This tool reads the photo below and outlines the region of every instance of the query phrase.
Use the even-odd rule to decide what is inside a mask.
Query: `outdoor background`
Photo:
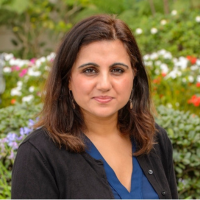
[[[155,121],[165,128],[172,142],[174,150],[174,161],[179,194],[179,198],[186,199],[200,199],[200,0],[194,0],[0,0],[0,198],[10,198],[11,184],[11,173],[18,146],[23,139],[33,130],[32,126],[37,119],[36,115],[41,109],[42,105],[41,101],[42,89],[55,56],[57,48],[66,32],[78,21],[90,15],[101,13],[113,14],[127,23],[135,36],[140,48],[150,77],[152,97],[154,104]]]

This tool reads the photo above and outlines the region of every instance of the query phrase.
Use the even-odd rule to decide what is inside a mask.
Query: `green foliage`
[[[200,160],[200,118],[187,112],[180,111],[167,108],[168,107],[160,106],[157,109],[158,114],[156,122],[164,128],[165,128],[172,142],[174,150],[173,153],[175,166],[176,176],[178,184],[179,198],[182,199],[188,198],[191,199],[200,199],[200,178],[199,180],[200,172],[200,164],[199,166]]]
[[[8,132],[15,132],[19,133],[19,129],[22,127],[24,127],[28,126],[28,120],[31,119],[36,119],[37,116],[35,115],[39,113],[41,108],[41,104],[36,105],[32,105],[29,103],[24,103],[22,104],[17,104],[14,106],[9,106],[5,108],[0,109],[0,135],[6,136]]]
[[[188,112],[186,112],[170,109],[164,106],[158,106],[156,120],[158,124],[165,128],[172,142],[174,150],[174,162],[179,194],[179,198],[183,199],[188,198],[192,199],[200,198],[200,184],[199,180],[200,166],[200,118]],[[28,121],[31,119],[36,120],[35,116],[41,110],[42,106],[41,104],[37,105],[29,104],[17,104],[17,105],[1,109],[0,110],[0,120],[1,124],[0,135],[0,198],[10,198],[11,182],[11,173],[15,156],[16,154],[17,148],[13,148],[14,143],[17,143],[17,147],[21,141],[31,132],[31,128]],[[8,143],[8,135],[11,133],[21,137],[12,139],[13,144],[11,144]],[[21,127],[28,129],[28,130],[24,136],[21,131]]]
[[[164,50],[160,50],[151,54],[146,54],[144,57],[144,62],[149,74],[151,79],[152,93],[154,101],[156,106],[163,105],[177,109],[180,109],[184,111],[189,111],[198,115],[200,114],[200,59],[195,58],[190,56],[186,57],[178,57],[180,58],[173,57],[171,53]]]
[[[61,0],[57,1],[53,0],[49,1],[50,0],[0,0],[0,10],[1,14],[0,19],[0,26],[5,26],[12,31],[15,37],[11,39],[12,44],[16,46],[16,48],[13,52],[16,57],[27,58],[38,57],[42,55],[46,55],[50,52],[56,50],[53,44],[57,44],[68,30],[77,22],[86,17],[96,14],[104,13],[113,14],[124,20],[131,28],[134,33],[137,28],[143,28],[143,34],[136,36],[143,53],[149,53],[156,50],[159,48],[164,48],[178,56],[183,55],[198,55],[198,43],[197,43],[199,36],[199,24],[195,23],[195,18],[199,13],[200,4],[198,0],[190,0],[182,2],[182,0],[168,0],[168,6],[159,0],[152,0],[153,11],[149,0],[108,0],[104,1],[100,0]],[[165,8],[169,9],[169,13],[173,10],[177,10],[178,14],[175,16],[171,16],[171,14],[166,14]],[[153,35],[149,32],[153,27],[157,28],[158,33]],[[160,25],[161,19],[166,19],[168,23],[164,26]]]
[[[26,103],[22,104],[17,104],[14,106],[7,107],[2,109],[0,109],[0,198],[2,199],[11,198],[11,174],[15,156],[16,156],[17,149],[22,140],[32,131],[32,127],[30,126],[34,123],[33,122],[32,120],[36,120],[36,115],[40,112],[41,108],[41,104],[37,105],[27,104],[29,103]]]
[[[11,41],[16,47],[15,56],[23,58],[28,58],[37,57],[42,54],[46,54],[53,50],[48,47],[49,40],[53,41],[57,40],[58,42],[63,36],[72,26],[71,19],[78,11],[82,9],[82,4],[85,5],[86,4],[84,0],[69,1],[63,0],[59,0],[59,4],[54,1],[42,0],[44,1],[36,0],[11,0],[9,1],[2,1],[0,9],[1,14],[0,21],[0,26],[5,26],[12,31],[15,36]],[[48,41],[44,36],[48,35]]]
[[[170,52],[174,55],[179,56],[185,56],[189,55],[198,56],[199,54],[199,48],[200,26],[200,22],[195,18],[199,16],[199,10],[194,11],[190,11],[190,10],[178,13],[177,11],[174,11],[175,16],[174,14],[166,15],[157,14],[154,16],[140,16],[140,18],[136,18],[130,17],[130,11],[128,10],[123,14],[118,16],[129,24],[138,42],[139,46],[143,54],[154,52],[162,48]],[[142,30],[142,33],[137,33],[138,28]],[[156,29],[156,33],[151,31],[153,28]]]
[[[8,106],[13,104],[16,102],[20,103],[22,102],[34,100],[34,104],[40,103],[41,101],[42,90],[53,60],[55,55],[56,54],[52,53],[46,57],[42,57],[38,59],[25,60],[17,59],[13,58],[13,55],[9,54],[6,54],[5,57],[6,61],[5,62],[4,72],[4,77],[6,81],[6,88],[5,92],[1,95],[2,103],[0,104],[0,108]],[[11,57],[7,59],[8,56],[12,56]]]

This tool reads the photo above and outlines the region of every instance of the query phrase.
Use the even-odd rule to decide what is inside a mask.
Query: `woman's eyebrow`
[[[117,65],[121,65],[127,68],[128,70],[129,66],[128,65],[118,62],[117,63],[113,63],[110,67],[116,66]]]
[[[95,63],[89,62],[90,63],[86,63],[79,66],[78,68],[82,68],[86,66],[94,66],[98,67],[100,66]],[[114,64],[110,65],[110,68],[117,65],[119,66],[120,65],[126,67],[128,69],[129,68],[128,65],[127,65],[123,63],[118,62],[116,63],[112,63]]]
[[[79,66],[78,68],[81,68],[87,66],[92,66],[90,65],[94,66],[99,67],[96,63],[88,62],[90,63],[86,63]]]

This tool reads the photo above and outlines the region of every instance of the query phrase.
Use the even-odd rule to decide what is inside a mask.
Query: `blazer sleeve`
[[[178,199],[177,184],[174,167],[173,156],[173,148],[170,140],[168,136],[166,131],[162,128],[158,126],[156,127],[159,131],[158,135],[159,139],[159,144],[160,154],[165,172],[168,182],[169,186],[171,191],[172,199]]]
[[[58,189],[56,183],[56,182],[50,169],[50,168],[45,160],[37,149],[37,148],[27,141],[20,146],[17,153],[12,172],[12,179],[11,198],[14,199],[51,199],[51,198],[55,199],[59,198],[58,195]]]

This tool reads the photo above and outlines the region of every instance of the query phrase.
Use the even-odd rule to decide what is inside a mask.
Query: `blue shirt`
[[[89,139],[90,138],[86,137],[86,142],[87,148],[86,152],[92,157],[97,160],[102,160],[104,165],[104,168],[106,173],[107,179],[113,193],[115,199],[158,199],[158,196],[154,189],[146,177],[141,168],[135,156],[132,157],[133,166],[133,170],[131,180],[131,191],[129,192],[121,183],[118,179],[114,171],[113,170],[106,161],[95,146]],[[134,154],[136,148],[134,142],[132,142],[132,148]]]

